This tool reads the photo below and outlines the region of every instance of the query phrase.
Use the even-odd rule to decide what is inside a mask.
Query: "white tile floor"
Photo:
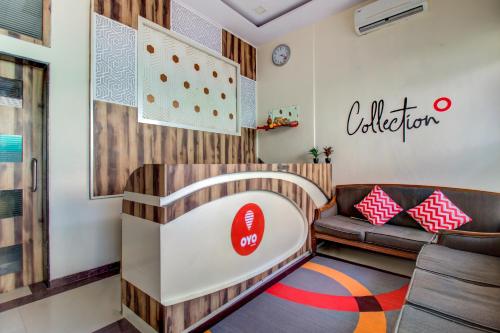
[[[120,311],[120,277],[117,275],[62,293],[7,311],[0,313],[0,333],[91,333],[122,318]]]

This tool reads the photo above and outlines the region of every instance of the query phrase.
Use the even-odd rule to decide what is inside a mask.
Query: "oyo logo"
[[[264,216],[260,207],[254,203],[249,203],[239,209],[233,221],[231,231],[231,239],[234,250],[239,254],[243,256],[246,256],[254,252],[258,247],[263,237],[265,225]]]

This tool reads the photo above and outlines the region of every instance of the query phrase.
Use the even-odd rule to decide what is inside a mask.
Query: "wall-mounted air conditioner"
[[[378,29],[384,26],[399,20],[427,10],[428,6],[427,0],[379,0],[356,10],[354,14],[354,18],[355,30],[358,35],[362,35]]]

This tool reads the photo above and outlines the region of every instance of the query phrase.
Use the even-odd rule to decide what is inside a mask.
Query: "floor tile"
[[[24,326],[18,309],[13,309],[11,310],[0,313],[0,332],[5,333],[27,333]]]
[[[74,333],[88,333],[99,329],[121,319],[120,308],[120,276],[114,276],[51,297],[22,306],[18,310],[21,315],[27,333],[65,333],[69,332]]]

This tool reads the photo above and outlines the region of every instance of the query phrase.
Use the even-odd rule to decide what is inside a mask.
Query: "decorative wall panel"
[[[248,128],[257,128],[256,113],[256,81],[247,78],[241,75],[241,100],[242,110],[241,115],[242,121],[241,126]]]
[[[206,49],[193,45],[186,39],[142,18],[139,22],[139,99],[139,122],[237,135],[240,133],[239,96],[239,84],[238,65],[233,62]]]
[[[256,130],[242,127],[240,136],[230,135],[142,123],[138,122],[138,108],[136,107],[93,99],[92,104],[92,163],[90,196],[95,197],[122,195],[127,178],[136,168],[149,163],[254,163],[256,159],[255,146]],[[94,12],[134,29],[138,28],[138,16],[143,17],[169,30],[171,19],[176,21],[174,30],[183,35],[196,40],[196,35],[204,31],[196,26],[201,23],[197,15],[188,14],[184,16],[179,2],[175,13],[171,13],[171,0],[93,0]],[[250,70],[255,64],[255,48],[226,31],[229,48],[224,56],[240,64],[247,66],[242,72],[255,74],[255,70]],[[211,40],[210,45],[204,44],[212,50],[217,43]],[[220,33],[219,38],[220,46],[225,42]],[[244,57],[239,55],[240,49],[247,53]],[[216,34],[212,33],[203,39],[211,38]],[[186,20],[190,22],[188,27]],[[137,80],[139,86],[141,81]]]
[[[129,27],[118,22],[94,13],[94,55],[93,59],[94,79],[94,99],[109,102],[130,106],[137,106],[137,55],[136,30]]]
[[[222,29],[208,21],[198,15],[175,1],[172,1],[171,6],[171,29],[176,32],[181,34],[207,47],[220,54],[222,47]]]

